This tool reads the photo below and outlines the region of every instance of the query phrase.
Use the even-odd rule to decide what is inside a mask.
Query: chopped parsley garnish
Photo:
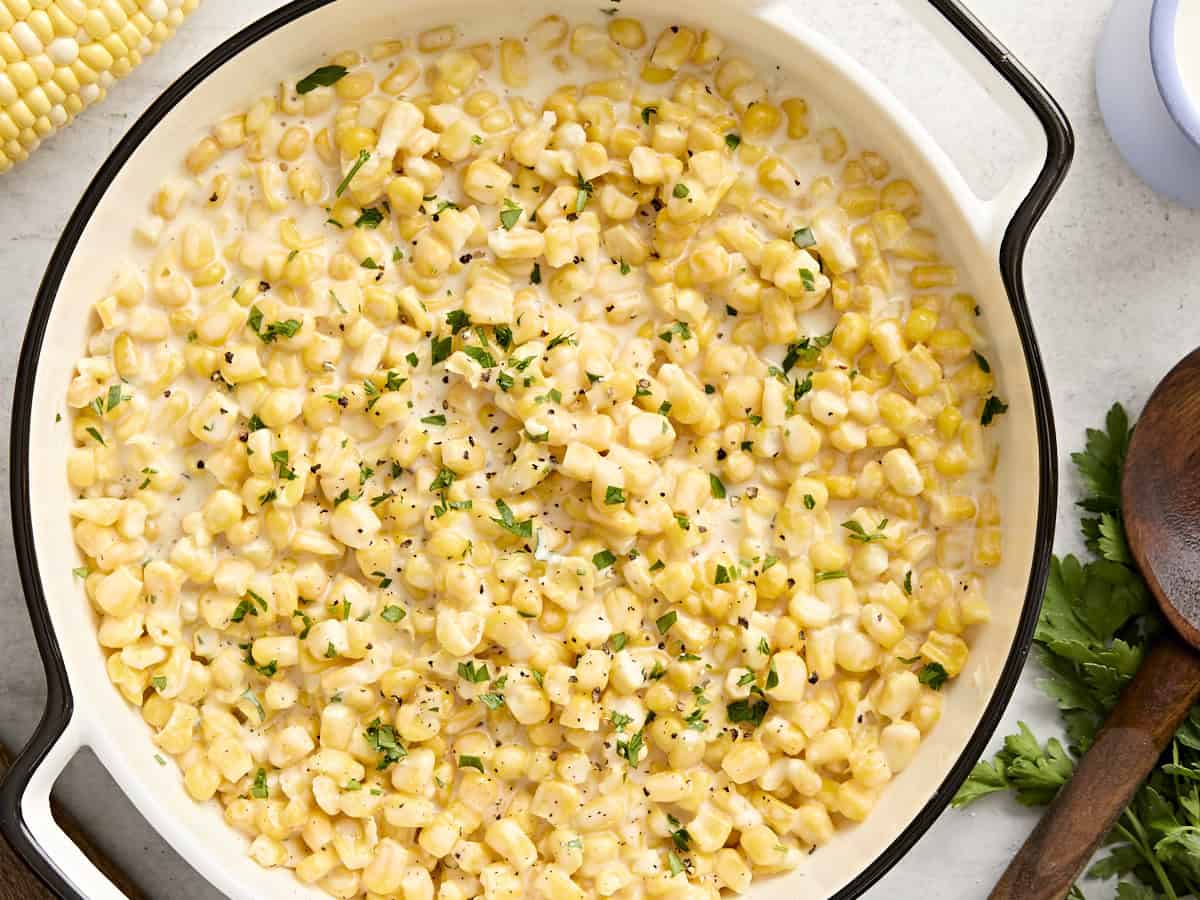
[[[801,268],[798,270],[805,292],[813,292],[816,288],[815,275],[809,268]]]
[[[913,591],[912,578],[912,570],[907,570],[903,582],[903,587],[905,594],[911,596]]]
[[[767,700],[759,700],[752,702],[748,699],[741,699],[727,705],[726,709],[728,718],[731,723],[750,723],[754,728],[761,724],[769,708]]]
[[[445,426],[447,422],[446,416],[443,414],[424,416],[420,421],[424,424],[436,426]]]
[[[614,652],[620,652],[627,644],[628,638],[626,632],[619,632],[609,637],[609,644]]]
[[[252,797],[259,799],[267,799],[269,793],[266,778],[266,774],[265,769],[259,768],[256,773],[253,784],[250,791]]]
[[[677,621],[677,612],[673,610],[656,619],[656,626],[660,634],[665,635]]]
[[[792,235],[792,241],[799,249],[805,249],[815,246],[817,242],[811,228],[803,227],[794,231]]]
[[[509,198],[505,198],[502,209],[499,214],[499,219],[502,226],[505,230],[511,230],[518,222],[523,212],[522,208]]]
[[[715,571],[714,584],[728,584],[736,578],[737,571],[735,567],[718,564]]]
[[[867,544],[885,540],[887,536],[884,530],[888,523],[888,519],[884,518],[878,524],[875,531],[868,533],[860,523],[854,520],[843,522],[840,526],[851,532],[850,540]]]
[[[588,201],[593,192],[594,188],[590,181],[585,180],[581,175],[577,175],[577,191],[574,212],[580,215],[586,207]]]
[[[1009,408],[1007,404],[997,397],[993,395],[986,400],[981,416],[981,425],[986,426],[991,425],[997,415],[1005,414]]]
[[[710,491],[713,498],[720,499],[726,498],[726,489],[722,481],[717,475],[710,473],[709,477],[710,483]]]
[[[106,442],[98,430],[92,426],[88,426],[85,431],[96,441],[103,446],[106,446]]]
[[[597,570],[602,570],[614,564],[616,557],[612,552],[606,549],[593,555],[592,561]]]
[[[505,700],[503,694],[491,692],[480,695],[479,699],[491,710],[496,710],[505,705]]]
[[[239,601],[230,617],[230,621],[236,623],[240,623],[249,615],[256,617],[258,614],[254,607],[254,604],[248,599],[244,598]]]
[[[443,338],[435,337],[431,338],[431,365],[435,365],[443,361],[449,357],[452,351],[452,338],[448,336]]]
[[[382,724],[380,719],[376,718],[368,726],[365,731],[366,740],[373,750],[381,755],[376,768],[381,771],[407,756],[407,750],[399,743],[394,727]]]
[[[497,509],[500,513],[500,517],[490,519],[496,524],[518,537],[527,539],[532,537],[532,519],[521,521],[516,521],[512,510],[503,500],[496,500]]]
[[[832,570],[830,571],[820,571],[815,574],[814,579],[817,583],[831,580],[849,578],[848,573],[844,570]]]
[[[473,768],[486,775],[483,763],[480,757],[472,755],[459,755],[458,768]]]
[[[396,623],[405,618],[406,614],[405,610],[401,607],[397,605],[386,605],[379,615],[385,621],[391,623]]]
[[[687,531],[692,527],[689,519],[685,514],[676,513],[674,516],[677,526],[682,530]]]
[[[491,677],[486,664],[477,665],[472,661],[457,664],[457,674],[466,681],[477,684],[489,681]]]
[[[930,662],[923,666],[918,673],[918,679],[921,684],[926,685],[935,690],[940,690],[949,677],[948,673],[942,665],[936,662]]]
[[[817,362],[821,351],[831,343],[832,337],[832,331],[828,334],[803,338],[798,342],[788,345],[787,351],[782,366],[784,373],[788,372],[797,364],[812,366]]]
[[[811,510],[815,509],[816,501],[812,494],[805,494],[803,500],[804,505],[806,509]]]
[[[733,133],[727,133],[725,136],[725,143],[730,151],[736,151],[742,142],[740,135]]]
[[[497,364],[494,358],[488,351],[481,347],[471,346],[463,347],[463,352],[483,368],[488,369],[496,367]]]
[[[626,760],[630,766],[636,768],[642,750],[644,746],[644,728],[632,734],[628,741],[617,741],[616,748],[617,754]]]
[[[363,210],[355,222],[355,226],[370,229],[377,229],[384,219],[384,213],[376,207],[370,207]]]
[[[303,641],[308,635],[314,623],[310,616],[300,610],[295,610],[292,615],[300,618],[304,627],[297,637]]]
[[[669,344],[672,343],[673,337],[676,333],[680,336],[681,340],[687,340],[692,337],[692,333],[688,325],[683,322],[676,322],[664,332],[659,334],[659,338]]]
[[[641,111],[641,119],[645,124],[649,125],[651,115],[657,115],[658,111],[657,107],[653,106],[646,106]]]
[[[339,81],[348,74],[347,68],[339,65],[330,65],[317,68],[298,82],[296,88],[298,93],[302,95],[311,92],[319,87],[332,85]]]
[[[457,309],[447,312],[445,319],[452,329],[452,334],[457,334],[461,331],[470,327],[471,323],[469,315],[462,309]]]
[[[546,347],[546,351],[548,352],[556,348],[557,346],[565,344],[569,346],[577,343],[575,337],[575,333],[564,333],[556,336],[550,340]]]
[[[282,480],[290,481],[295,480],[297,476],[293,468],[288,465],[289,461],[289,451],[285,450],[271,452],[271,459],[276,471],[277,476]]]
[[[354,177],[362,167],[369,160],[371,155],[369,151],[364,149],[360,150],[356,161],[339,184],[336,190],[336,196],[340,198],[349,186]]]

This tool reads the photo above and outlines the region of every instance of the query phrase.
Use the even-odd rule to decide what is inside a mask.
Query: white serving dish
[[[263,870],[247,857],[245,839],[226,825],[216,802],[200,807],[186,796],[177,767],[156,765],[148,726],[109,683],[82,589],[72,575],[75,560],[67,510],[70,494],[65,477],[68,425],[57,423],[76,353],[86,340],[91,304],[124,248],[132,209],[142,209],[161,179],[212,121],[249,101],[270,85],[320,64],[326,52],[469,17],[493,16],[497,33],[550,11],[568,15],[594,12],[595,0],[511,0],[501,7],[477,0],[300,0],[263,19],[213,52],[163,95],[122,142],[97,176],[65,229],[36,301],[21,357],[13,415],[13,521],[22,579],[47,673],[50,694],[46,716],[0,790],[0,827],[47,882],[64,897],[109,900],[122,896],[56,826],[49,812],[48,792],[66,762],[82,745],[90,748],[154,828],[215,887],[234,899],[325,897],[284,870]],[[907,4],[1014,116],[1014,134],[1035,148],[1008,186],[988,202],[973,194],[948,157],[888,91],[851,59],[797,19],[785,3],[753,5],[725,0],[691,0],[679,21],[713,29],[757,50],[761,66],[778,62],[865,142],[878,148],[915,181],[979,301],[993,345],[988,354],[1010,409],[994,427],[1003,451],[999,479],[1006,532],[1005,563],[992,574],[993,622],[978,632],[968,668],[948,692],[945,717],[864,824],[843,832],[794,873],[755,884],[753,898],[856,897],[898,860],[940,813],[982,751],[999,719],[1028,651],[1049,563],[1057,486],[1056,453],[1048,395],[1023,296],[1021,261],[1028,235],[1065,174],[1073,148],[1069,125],[1051,97],[955,0],[907,0]],[[622,12],[655,15],[655,0],[622,0]]]

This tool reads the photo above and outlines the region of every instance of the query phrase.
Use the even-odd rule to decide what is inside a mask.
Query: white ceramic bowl
[[[1096,86],[1098,103],[1108,131],[1131,168],[1157,193],[1191,208],[1200,208],[1200,99],[1187,87],[1199,48],[1184,48],[1195,24],[1183,22],[1195,15],[1195,0],[1115,0],[1098,45],[1096,59]]]
[[[49,814],[48,790],[78,747],[89,746],[144,816],[199,873],[231,898],[324,897],[283,870],[262,870],[245,855],[245,839],[226,825],[217,804],[197,805],[186,796],[176,766],[156,766],[148,726],[109,683],[85,596],[71,572],[76,563],[67,509],[71,494],[64,476],[69,424],[57,421],[77,353],[89,330],[90,307],[128,243],[130,209],[141,209],[161,179],[211,123],[279,81],[314,67],[328,51],[470,17],[491,16],[497,33],[546,13],[593,14],[597,0],[509,0],[501,6],[481,0],[300,0],[267,17],[210,54],[157,101],[105,163],[65,230],[36,301],[22,353],[13,414],[13,521],[22,579],[47,673],[50,700],[42,723],[0,790],[0,826],[46,881],[64,897],[115,898],[122,896],[61,832]],[[979,630],[967,669],[947,693],[945,715],[909,768],[889,786],[866,823],[843,832],[791,874],[755,884],[753,898],[857,896],[894,864],[941,812],[986,744],[1006,704],[1028,651],[1048,567],[1056,492],[1056,456],[1048,395],[1020,284],[1025,240],[1069,166],[1073,139],[1058,105],[955,0],[908,0],[910,8],[1014,114],[1021,136],[1039,150],[991,202],[974,196],[947,156],[887,91],[854,62],[796,19],[784,4],[754,6],[722,0],[690,0],[679,21],[710,28],[754,49],[760,66],[778,63],[864,142],[879,149],[914,180],[979,302],[993,345],[988,354],[1009,409],[994,428],[1001,446],[1000,494],[1006,531],[1005,562],[990,576],[994,621]],[[623,0],[623,12],[654,16],[656,0]]]

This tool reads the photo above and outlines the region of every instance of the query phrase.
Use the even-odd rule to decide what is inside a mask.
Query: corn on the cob
[[[201,0],[0,0],[0,174],[28,156],[44,139],[69,122],[81,109],[102,98],[110,84],[129,73],[145,56],[154,53]]]

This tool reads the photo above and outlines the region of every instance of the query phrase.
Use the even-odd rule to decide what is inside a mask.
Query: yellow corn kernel
[[[632,50],[639,49],[645,45],[646,39],[644,28],[638,20],[627,17],[615,17],[609,21],[608,32],[610,37],[618,46]]]

